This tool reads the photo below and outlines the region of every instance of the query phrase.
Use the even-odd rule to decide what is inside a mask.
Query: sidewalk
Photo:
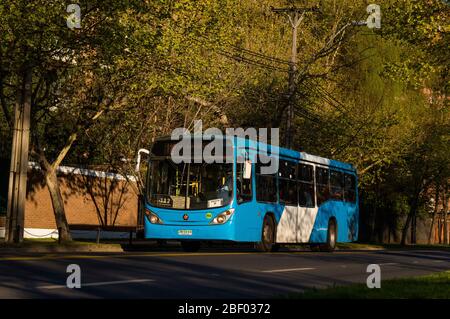
[[[12,244],[0,242],[0,254],[23,253],[64,253],[87,252],[124,252],[123,245],[116,243],[112,244],[100,243],[100,244],[89,242],[80,242],[76,241],[67,243],[58,244],[58,241],[31,241],[27,240],[19,244]]]
[[[88,252],[101,253],[118,253],[134,251],[164,251],[176,249],[177,250],[181,248],[178,242],[169,241],[163,244],[159,244],[155,241],[134,239],[131,245],[128,240],[110,240],[104,239],[100,244],[93,241],[75,241],[58,244],[58,241],[54,239],[25,239],[21,244],[13,244],[5,243],[0,238],[0,255],[23,253],[84,253]],[[442,245],[412,245],[402,246],[394,244],[377,244],[355,243],[338,243],[335,251],[365,251],[388,250],[441,250],[450,251],[450,246]],[[252,245],[247,245],[205,244],[203,248],[210,249],[230,250],[241,249],[253,250]],[[293,245],[291,246],[282,247],[281,251],[299,251],[309,252],[311,251],[308,245]]]
[[[179,242],[170,241],[162,244],[152,240],[133,239],[132,243],[130,244],[129,240],[108,239],[104,239],[99,243],[87,240],[76,240],[59,244],[57,240],[53,239],[24,239],[23,243],[17,244],[15,243],[11,244],[3,242],[4,238],[0,238],[0,255],[30,253],[85,253],[89,252],[94,253],[119,253],[137,251],[163,251],[176,249],[177,250],[181,249]]]

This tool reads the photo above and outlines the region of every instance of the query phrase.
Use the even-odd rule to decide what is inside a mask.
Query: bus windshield
[[[205,209],[225,206],[229,204],[233,197],[233,164],[229,163],[202,163],[198,164],[194,163],[185,163],[175,164],[171,159],[151,160],[147,184],[148,185],[147,192],[148,202],[154,206],[163,208],[180,209]]]

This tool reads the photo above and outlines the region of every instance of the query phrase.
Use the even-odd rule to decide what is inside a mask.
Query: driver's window
[[[241,163],[238,163],[237,166],[236,190],[236,192],[237,200],[239,204],[241,203],[248,202],[252,200],[252,174],[250,174],[250,178],[246,178],[245,174],[245,170],[246,170],[245,164]]]

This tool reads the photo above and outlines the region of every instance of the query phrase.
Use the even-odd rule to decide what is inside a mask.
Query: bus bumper
[[[235,236],[234,225],[231,221],[222,225],[203,225],[199,226],[193,225],[176,225],[152,224],[145,218],[145,238],[150,239],[184,240],[198,240],[237,241]]]

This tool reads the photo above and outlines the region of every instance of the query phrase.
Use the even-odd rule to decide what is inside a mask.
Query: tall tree
[[[71,30],[66,25],[66,5],[64,1],[34,1],[8,0],[0,3],[1,41],[1,85],[2,109],[7,119],[14,96],[20,87],[19,76],[24,68],[33,75],[32,96],[32,153],[38,160],[45,174],[45,179],[52,201],[56,223],[63,241],[71,239],[56,171],[79,138],[92,132],[93,126],[110,112],[133,107],[131,103],[152,101],[148,97],[165,96],[212,95],[224,83],[217,76],[223,66],[215,62],[207,52],[220,37],[231,36],[232,32],[221,32],[231,24],[225,14],[233,8],[233,1],[199,1],[194,6],[194,1],[120,1],[91,1],[81,3],[81,28]],[[210,75],[200,78],[200,74]]]

